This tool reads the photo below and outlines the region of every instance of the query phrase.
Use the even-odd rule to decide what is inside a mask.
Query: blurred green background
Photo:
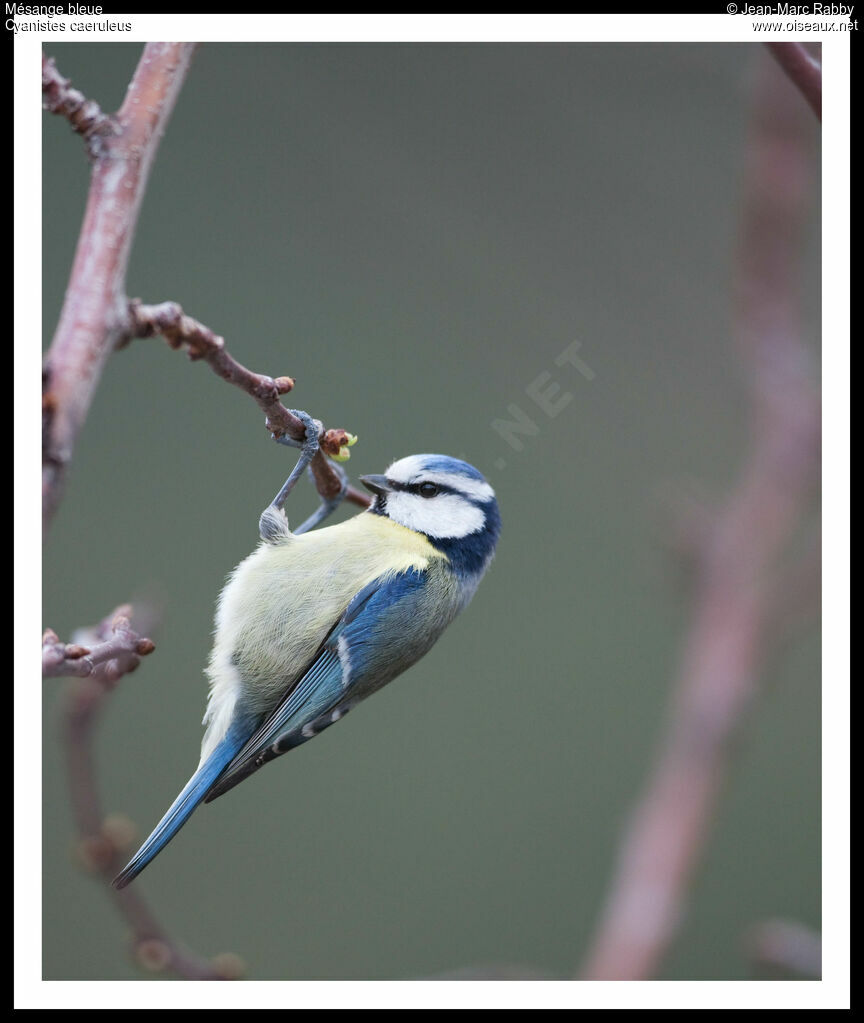
[[[393,457],[432,450],[466,457],[496,485],[505,525],[498,556],[474,603],[426,659],[336,727],[198,813],[137,884],[176,938],[205,954],[237,951],[253,979],[418,978],[486,963],[526,964],[555,976],[572,976],[596,923],[622,825],[651,763],[688,618],[688,584],[663,541],[676,501],[694,488],[710,503],[725,493],[747,448],[746,397],[731,342],[731,303],[750,76],[761,49],[742,45],[299,45],[202,45],[156,159],[131,259],[128,293],[152,302],[173,299],[225,337],[232,354],[253,369],[298,380],[288,403],[359,434],[350,472],[381,472]],[[114,694],[97,740],[105,804],[149,831],[197,764],[213,604],[227,572],[255,546],[258,517],[296,457],[270,442],[253,401],[156,339],[137,341],[110,360],[75,456],[67,492],[46,544],[43,619],[63,637],[136,595],[158,593],[163,613],[154,656]],[[771,663],[764,694],[750,717],[680,934],[661,976],[683,980],[752,977],[744,943],[749,927],[772,916],[820,927],[819,640],[815,625]],[[44,978],[138,979],[125,953],[125,931],[104,893],[69,858],[74,834],[56,738],[62,687],[46,686],[44,707]],[[88,165],[80,142],[63,120],[44,114],[44,346],[56,324],[87,194]],[[61,72],[108,110],[118,108],[142,47],[135,44],[49,44]],[[808,336],[818,359],[819,228],[815,197],[802,288]],[[515,402],[540,429],[515,453],[491,426]],[[553,421],[535,407],[525,390],[544,371],[573,398]],[[594,379],[553,361],[574,340]],[[288,508],[294,522],[316,503],[308,484]]]

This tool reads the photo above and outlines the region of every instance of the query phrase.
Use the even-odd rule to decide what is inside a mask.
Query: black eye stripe
[[[443,484],[426,481],[411,484],[392,481],[388,481],[389,485],[396,491],[408,493],[425,497],[430,497],[435,496],[440,493],[453,494],[464,498],[466,496],[456,489]],[[435,490],[424,493],[423,488],[429,488],[430,486]]]
[[[413,484],[407,484],[402,487],[406,492],[428,498],[437,494],[441,488],[437,485],[429,482],[421,482]]]

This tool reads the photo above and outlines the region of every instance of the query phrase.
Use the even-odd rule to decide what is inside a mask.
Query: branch
[[[120,126],[114,118],[104,113],[95,101],[87,100],[81,92],[71,87],[70,81],[62,77],[57,70],[54,61],[43,54],[42,61],[42,81],[43,107],[50,112],[67,118],[75,131],[83,136],[92,156],[98,156],[101,136],[120,134]]]
[[[137,299],[129,303],[129,329],[125,342],[134,337],[150,337],[160,333],[174,350],[186,347],[190,360],[205,360],[217,375],[250,395],[266,415],[266,427],[275,437],[287,435],[297,440],[305,439],[305,428],[301,420],[292,414],[279,400],[280,396],[288,393],[294,388],[294,380],[286,375],[275,378],[252,372],[233,358],[226,349],[223,338],[198,321],[186,315],[180,305],[174,302],[167,302],[157,305],[144,305]],[[339,495],[343,480],[325,456],[345,457],[350,436],[344,429],[321,429],[320,447],[310,466],[321,497],[331,498]],[[365,508],[371,503],[367,495],[350,486],[345,498]]]
[[[814,59],[803,44],[796,42],[769,42],[764,44],[790,79],[796,86],[821,122],[822,106],[822,73],[821,64]]]
[[[65,710],[62,727],[73,812],[79,834],[78,849],[79,859],[85,868],[109,881],[123,865],[134,835],[134,825],[123,816],[104,817],[93,761],[93,739],[96,723],[108,696],[123,675],[136,668],[141,657],[153,649],[151,641],[142,639],[132,627],[132,607],[126,606],[117,609],[95,628],[75,636],[86,644],[63,645],[51,631],[46,633],[49,656],[61,658],[47,674],[79,674],[75,666],[89,659],[91,666],[85,677],[67,683]],[[106,884],[106,889],[132,932],[133,954],[138,965],[153,972],[169,971],[188,979],[233,980],[243,973],[242,962],[235,955],[227,954],[210,961],[180,948],[158,922],[137,889],[118,891]],[[149,615],[138,611],[139,628],[150,627],[144,620]],[[55,670],[58,663],[71,670]],[[43,671],[45,662],[45,649],[43,645]]]
[[[187,69],[194,43],[147,43],[117,118],[107,120],[95,104],[90,104],[57,73],[52,62],[43,60],[43,83],[50,109],[63,113],[90,142],[98,137],[98,145],[91,145],[94,163],[87,206],[60,320],[43,369],[43,527],[48,525],[59,503],[68,464],[79,432],[84,423],[107,356],[125,331],[128,321],[125,280],[130,248],[149,171]]]
[[[140,637],[131,627],[126,608],[116,611],[110,627],[110,637],[91,649],[78,644],[63,644],[52,630],[48,629],[43,636],[42,659],[42,678],[63,676],[86,677],[92,676],[98,667],[102,668],[102,679],[114,681],[123,675],[134,671],[140,663],[140,658],[153,652],[155,645],[150,639]],[[105,662],[114,662],[111,666]]]
[[[751,442],[749,456],[736,487],[702,542],[692,624],[685,642],[667,726],[655,766],[623,838],[608,900],[580,976],[587,979],[647,979],[655,974],[677,932],[693,875],[705,845],[731,758],[734,737],[757,692],[775,591],[769,581],[771,570],[807,508],[818,481],[819,404],[807,371],[807,354],[798,335],[797,295],[801,228],[807,188],[807,154],[795,98],[768,62],[760,69],[745,199],[738,342],[751,392]]]
[[[173,348],[186,347],[192,359],[204,359],[219,376],[250,394],[266,414],[268,428],[276,437],[286,435],[302,441],[305,427],[278,399],[294,387],[291,377],[273,378],[251,372],[227,354],[223,339],[201,323],[185,315],[177,303],[148,306],[126,299],[125,280],[128,257],[149,167],[187,69],[194,44],[148,44],[117,118],[109,117],[58,74],[53,62],[43,56],[43,93],[46,109],[66,116],[87,141],[95,163],[87,209],[60,321],[43,370],[43,526],[48,526],[59,502],[67,467],[77,435],[85,419],[108,353],[134,338],[162,334]],[[328,499],[339,495],[343,480],[325,456],[338,457],[345,453],[350,434],[343,430],[322,430],[319,451],[310,465],[319,494]],[[364,493],[350,486],[345,497],[364,508],[371,502]]]

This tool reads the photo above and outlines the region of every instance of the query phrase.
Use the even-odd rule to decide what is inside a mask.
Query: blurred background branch
[[[798,88],[821,123],[822,105],[822,71],[820,61],[808,51],[804,44],[796,42],[769,42],[765,45],[790,79]]]
[[[734,741],[757,693],[764,669],[765,633],[774,615],[772,578],[781,565],[784,551],[811,507],[818,482],[820,414],[818,392],[801,334],[799,301],[803,221],[816,194],[811,184],[812,149],[796,95],[772,64],[761,60],[753,94],[753,121],[745,174],[741,252],[737,268],[739,299],[735,339],[750,397],[750,451],[734,490],[701,536],[691,623],[681,654],[681,664],[657,759],[623,837],[608,898],[579,976],[586,979],[646,979],[656,976],[682,922],[694,873],[703,854],[732,757]],[[809,590],[819,592],[812,552],[802,570]]]
[[[104,815],[94,761],[93,746],[95,729],[110,694],[122,676],[137,668],[141,654],[152,651],[153,643],[140,637],[155,626],[155,615],[151,607],[120,606],[95,627],[76,631],[72,644],[61,645],[53,633],[46,633],[47,641],[43,646],[52,664],[48,674],[78,675],[79,665],[88,660],[91,668],[85,676],[67,683],[62,721],[62,737],[66,760],[70,800],[78,833],[77,858],[82,867],[107,883],[103,886],[132,933],[133,961],[150,972],[170,972],[187,979],[236,979],[244,970],[239,958],[228,953],[209,961],[181,947],[159,923],[138,889],[115,890],[108,883],[123,865],[135,838],[136,827],[123,815]],[[58,661],[57,654],[65,645],[65,657]]]

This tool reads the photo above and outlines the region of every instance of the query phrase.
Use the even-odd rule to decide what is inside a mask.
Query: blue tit
[[[343,523],[309,532],[329,509],[325,507],[292,532],[282,509],[283,500],[317,448],[318,424],[298,412],[307,422],[307,442],[297,467],[260,521],[261,544],[231,574],[218,601],[213,646],[207,670],[210,686],[199,767],[150,836],[113,883],[117,889],[128,885],[176,834],[201,802],[214,800],[271,760],[314,737],[419,660],[470,601],[493,556],[501,525],[494,491],[478,470],[464,461],[444,455],[415,455],[393,462],[384,474],[360,477],[374,497],[371,507]]]

